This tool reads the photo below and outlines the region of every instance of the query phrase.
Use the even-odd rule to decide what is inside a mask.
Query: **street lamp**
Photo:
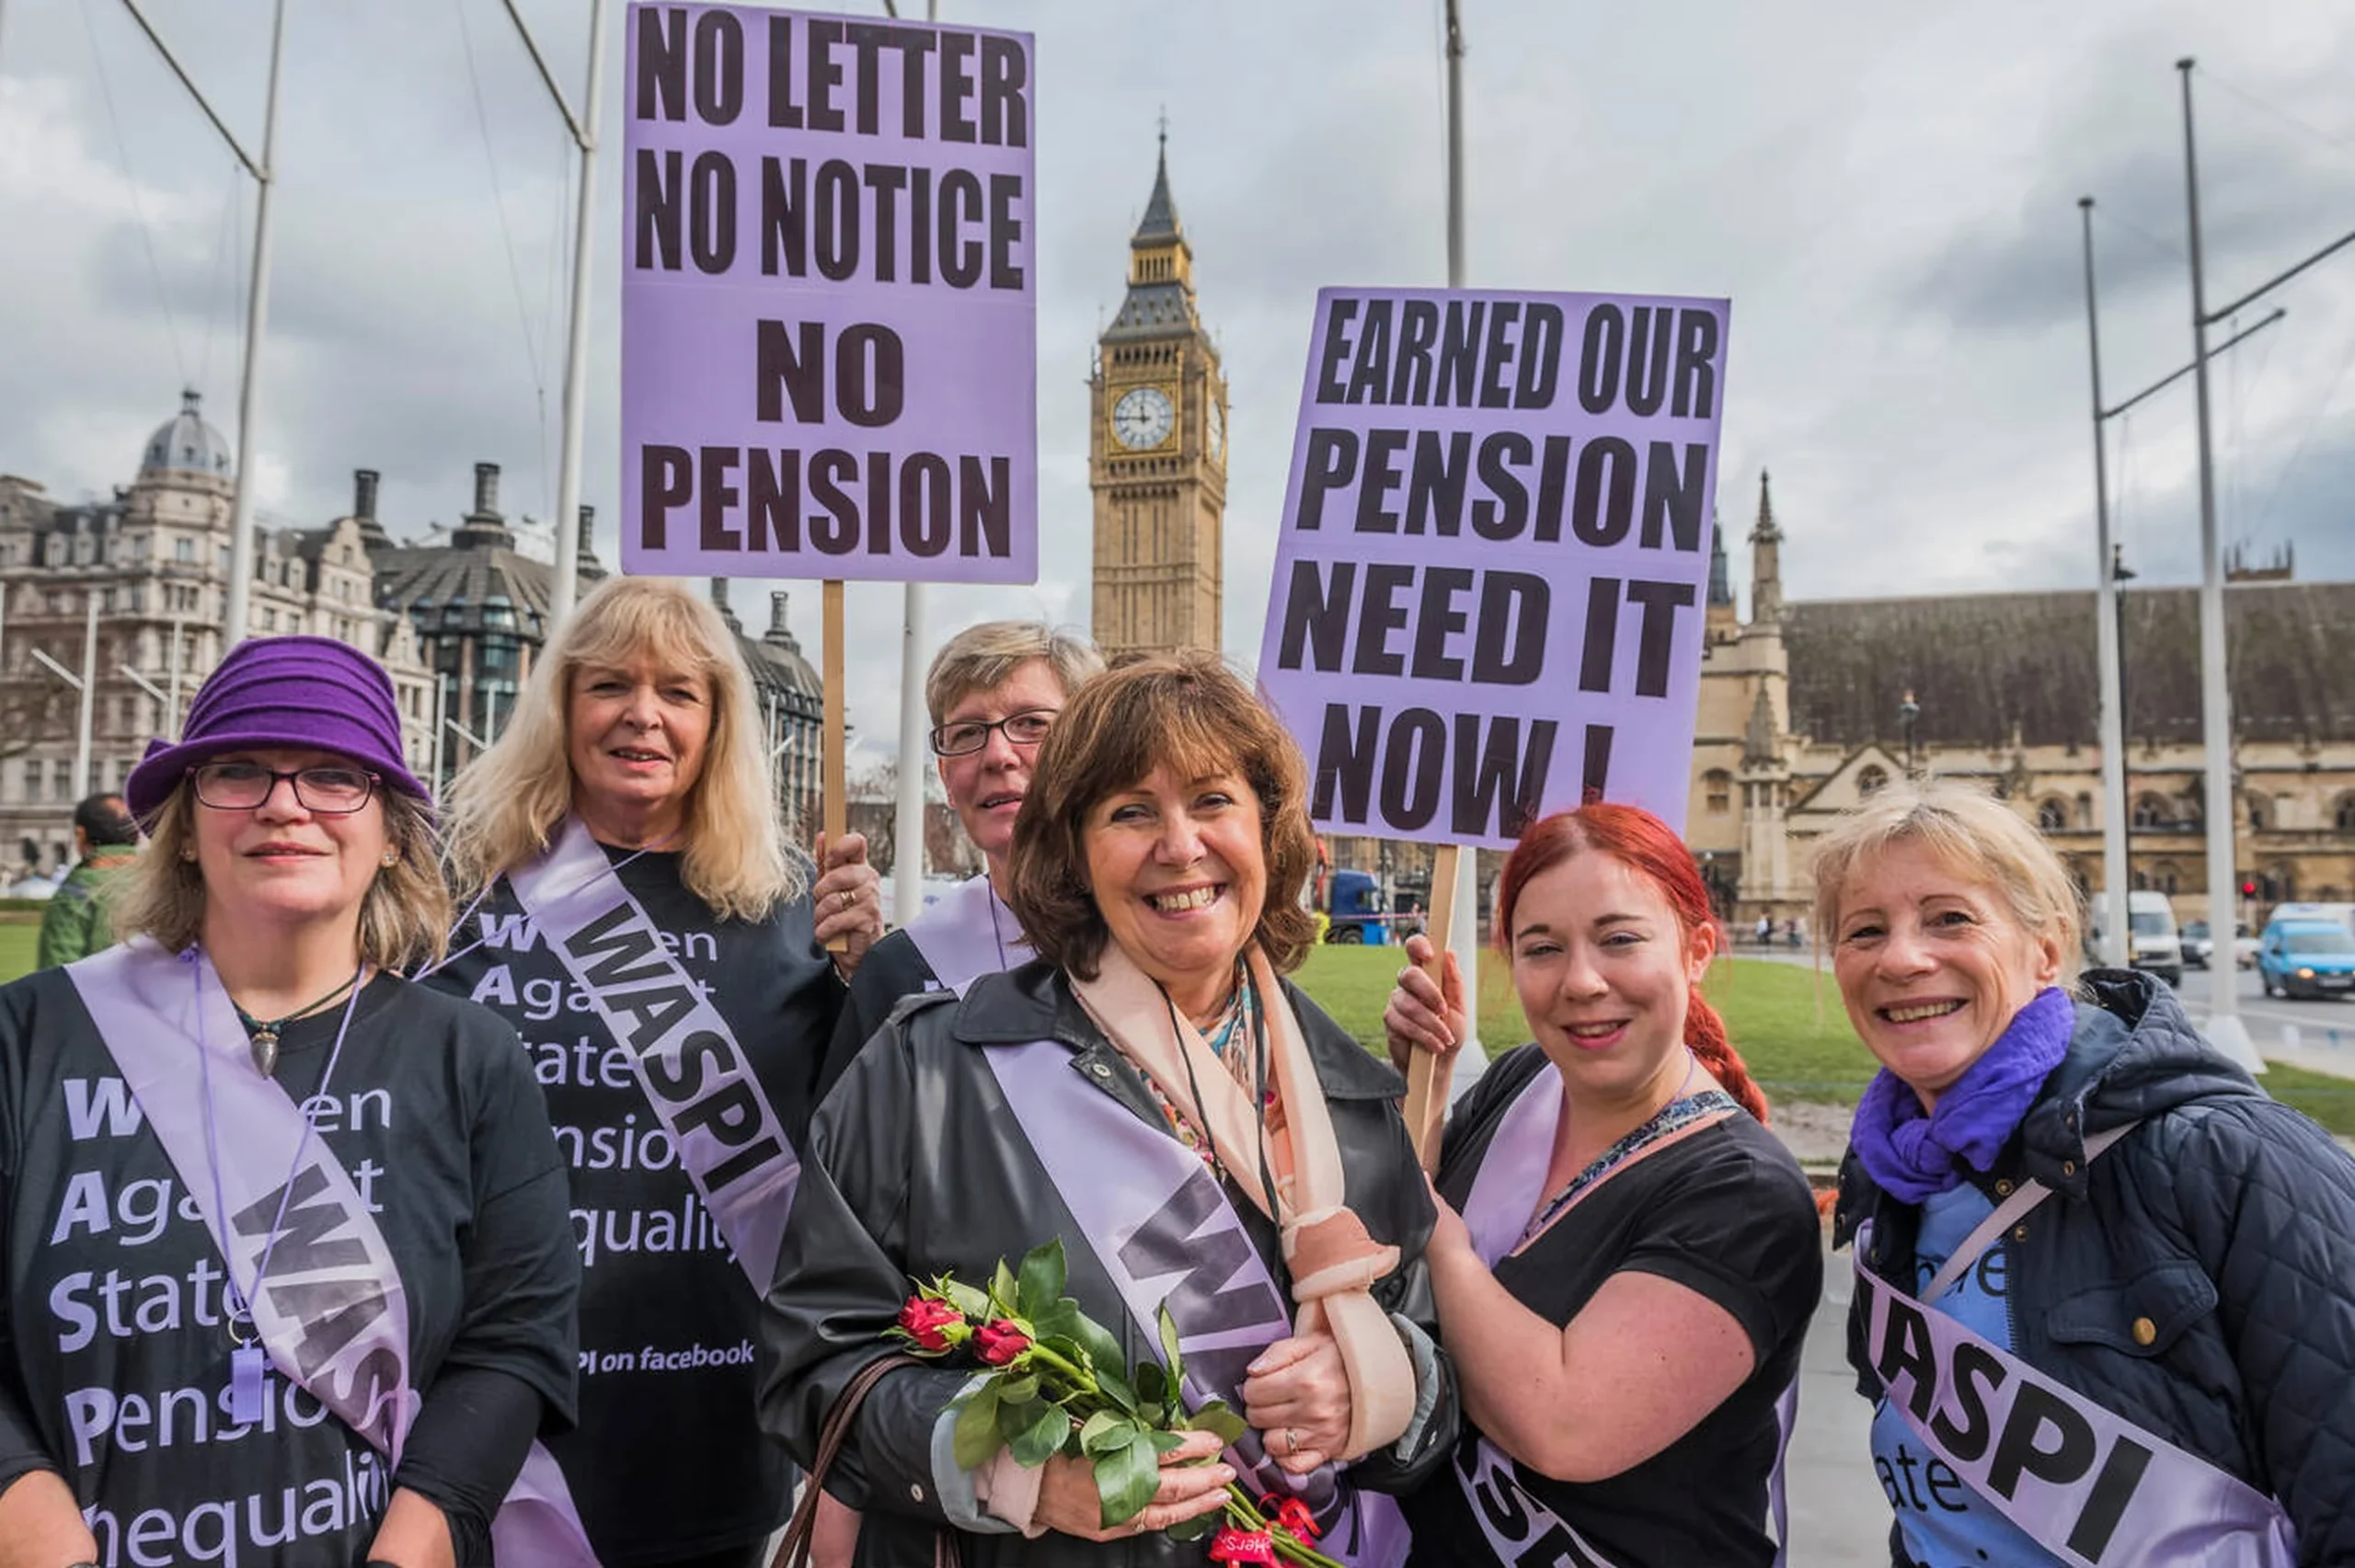
[[[1898,710],[1898,715],[1904,738],[1906,757],[1905,766],[1908,778],[1916,781],[1920,776],[1916,756],[1915,731],[1921,709],[1911,688],[1903,692]]]
[[[2132,887],[2131,842],[2131,807],[2126,676],[2128,661],[2125,656],[2126,606],[2124,586],[2138,575],[2122,562],[2122,545],[2112,542],[2109,567],[2117,658],[2119,773],[2120,798],[2129,804],[2119,817],[2119,874],[2125,887]],[[2121,930],[2119,966],[2126,967],[2131,950]]]

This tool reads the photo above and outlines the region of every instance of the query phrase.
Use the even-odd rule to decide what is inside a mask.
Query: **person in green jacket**
[[[78,861],[44,909],[39,940],[37,967],[65,965],[111,945],[115,939],[102,889],[137,857],[138,828],[121,795],[110,793],[89,795],[76,807],[74,818],[74,841]]]

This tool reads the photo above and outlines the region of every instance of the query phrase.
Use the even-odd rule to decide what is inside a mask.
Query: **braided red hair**
[[[1504,865],[1499,886],[1494,930],[1498,947],[1510,956],[1513,911],[1528,882],[1586,849],[1607,854],[1650,882],[1668,902],[1688,943],[1695,932],[1706,928],[1717,933],[1720,949],[1725,942],[1690,850],[1661,820],[1642,809],[1623,804],[1594,803],[1545,818],[1526,828]],[[1726,1090],[1762,1124],[1767,1120],[1768,1103],[1729,1040],[1722,1019],[1694,986],[1689,995],[1683,1041]]]

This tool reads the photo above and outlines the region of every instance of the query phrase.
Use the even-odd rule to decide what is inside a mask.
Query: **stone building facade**
[[[158,427],[143,448],[135,478],[106,500],[57,502],[35,481],[0,475],[0,868],[53,871],[71,857],[71,810],[79,794],[119,788],[152,737],[177,733],[179,711],[222,655],[235,475],[230,446],[202,417],[198,394],[187,392],[179,413]],[[376,601],[364,530],[348,518],[316,529],[260,529],[249,611],[252,632],[329,635],[374,656],[392,676],[410,764],[422,772],[432,755],[431,683],[408,622]],[[83,676],[86,658],[93,678],[88,779],[76,782],[80,696],[66,675]]]
[[[1908,772],[1967,780],[2001,796],[2043,829],[2089,894],[2102,889],[2102,806],[2094,592],[2089,590],[1785,602],[1780,569],[1784,539],[1763,474],[1752,532],[1752,604],[1741,618],[1728,586],[1721,536],[1716,546],[1686,833],[1725,915],[1738,926],[1807,916],[1811,843],[1839,810]],[[2234,727],[2234,824],[2238,914],[2254,920],[2280,899],[2355,899],[2355,582],[2297,583],[2279,566],[2236,576],[2224,590]],[[2208,913],[2197,590],[2174,588],[2127,591],[2121,610],[2131,886],[2168,891],[2184,920]]]
[[[144,447],[136,478],[106,499],[63,504],[37,482],[0,473],[0,876],[58,869],[71,855],[71,810],[81,794],[119,787],[152,738],[176,735],[184,704],[222,658],[235,481],[231,449],[190,394]],[[500,730],[546,634],[554,567],[523,551],[499,506],[499,466],[477,464],[472,507],[455,528],[417,543],[394,542],[377,516],[377,472],[356,471],[351,512],[316,529],[259,529],[248,624],[253,635],[305,633],[338,638],[375,657],[392,676],[411,770],[439,786]],[[773,593],[767,629],[749,637],[728,608],[725,580],[712,587],[751,670],[780,812],[794,822],[816,819],[821,702],[821,681],[787,623],[787,594]],[[33,650],[78,677],[96,605],[91,756],[86,787],[76,787],[79,693]],[[583,507],[580,518],[582,592],[605,575],[590,545],[592,514]]]

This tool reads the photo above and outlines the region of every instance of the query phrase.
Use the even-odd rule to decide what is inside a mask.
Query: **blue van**
[[[2257,967],[2266,994],[2316,998],[2355,992],[2355,934],[2344,924],[2332,921],[2276,919],[2266,927],[2259,943]]]

